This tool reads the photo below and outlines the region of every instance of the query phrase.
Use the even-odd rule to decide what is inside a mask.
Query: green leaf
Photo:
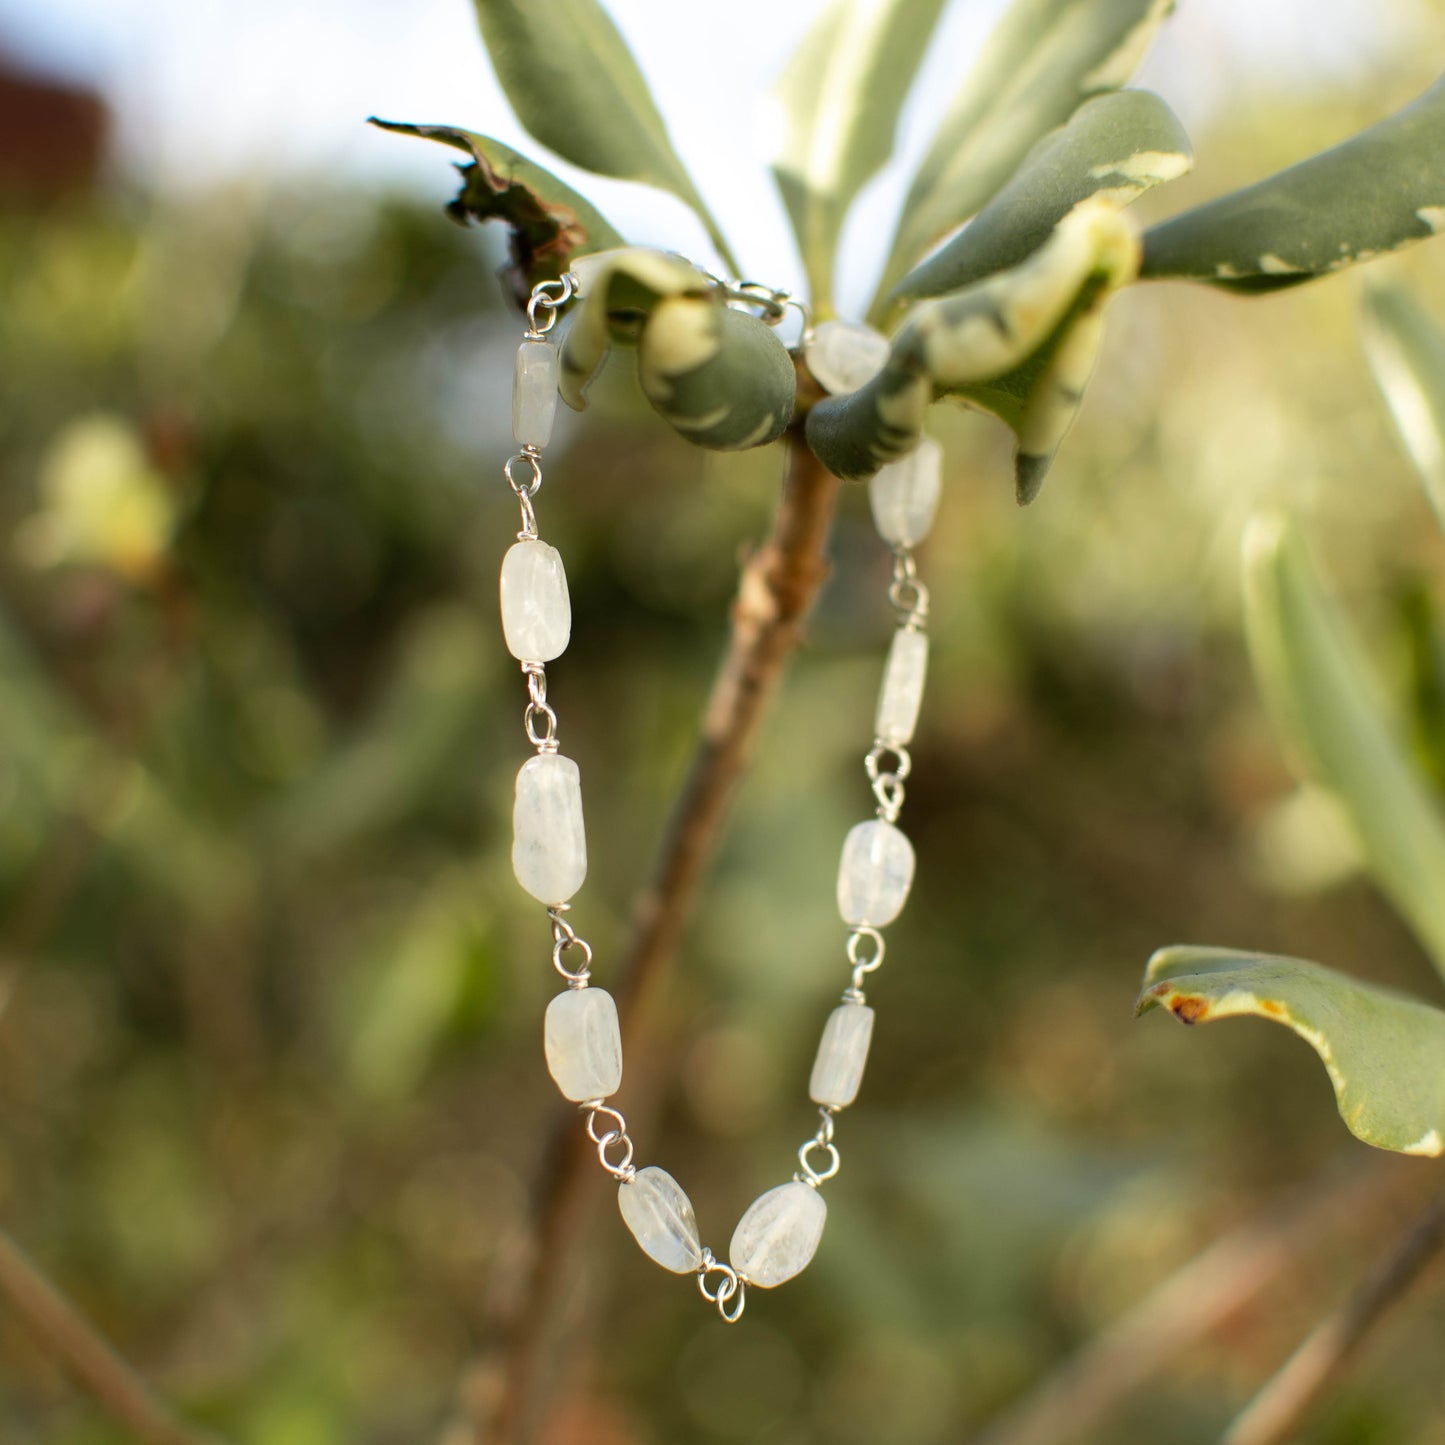
[[[1149,962],[1135,1012],[1140,1015],[1156,1007],[1166,1007],[1187,1025],[1252,1014],[1287,1026],[1314,1048],[1327,1070],[1342,1118],[1356,1138],[1376,1147],[1414,1155],[1440,1156],[1445,1144],[1445,1012],[1314,963],[1291,958],[1211,948],[1177,946],[1158,951]]]
[[[1445,829],[1428,783],[1388,719],[1375,682],[1337,610],[1324,591],[1302,547],[1282,519],[1255,518],[1245,537],[1245,599],[1248,636],[1259,686],[1283,730],[1300,750],[1313,777],[1337,798],[1379,883],[1445,975]]]
[[[735,450],[764,445],[780,436],[793,415],[797,376],[791,357],[770,326],[758,318],[708,299],[672,298],[658,305],[643,329],[638,345],[639,382],[656,411],[688,440],[712,449]]]
[[[1148,91],[1123,90],[1096,97],[1080,106],[1066,125],[1044,137],[1032,149],[1010,181],[963,231],[910,273],[895,288],[890,299],[895,303],[946,294],[1018,263],[1045,242],[1056,224],[1080,201],[1096,194],[1123,208],[1154,185],[1184,175],[1194,164],[1188,137],[1166,103]]]
[[[1424,479],[1426,490],[1439,518],[1445,523],[1445,333],[1431,320],[1414,297],[1395,286],[1372,286],[1366,291],[1364,341],[1372,368],[1409,453]]]
[[[1396,250],[1437,233],[1445,224],[1445,82],[1444,78],[1410,106],[1339,145],[1242,190],[1231,193],[1152,228],[1144,238],[1143,278],[1193,278],[1249,293],[1290,286]]]
[[[464,184],[447,211],[457,222],[499,220],[509,226],[511,261],[507,279],[519,300],[524,303],[537,281],[557,279],[576,256],[623,246],[622,238],[591,203],[554,175],[493,138],[452,127],[391,122],[372,117],[370,123],[388,131],[431,139],[470,154],[472,163],[460,167]]]
[[[577,410],[585,409],[585,391],[602,366],[613,340],[634,345],[652,311],[664,297],[709,297],[716,291],[708,275],[678,256],[645,248],[627,248],[598,255],[579,268],[580,298],[562,345],[559,389],[563,402]]]
[[[1109,201],[1091,197],[1065,216],[1046,243],[1018,266],[985,279],[956,294],[920,304],[894,338],[888,362],[878,376],[855,392],[819,401],[808,417],[807,440],[827,467],[843,478],[863,478],[917,446],[927,406],[938,397],[952,397],[1000,415],[1019,435],[1016,483],[1021,503],[1033,499],[1054,453],[1077,409],[1100,340],[1102,308],[1113,291],[1134,277],[1139,243],[1127,221]]]
[[[654,185],[677,196],[696,213],[725,264],[737,275],[740,271],[718,226],[672,146],[666,127],[639,67],[615,25],[596,0],[474,0],[480,28],[499,81],[518,119],[537,140],[566,160],[595,173]]]
[[[562,346],[560,388],[563,401],[581,410],[587,388],[614,342],[638,347],[639,383],[656,411],[687,439],[708,448],[730,450],[759,446],[779,436],[792,417],[797,375],[789,354],[772,329],[756,317],[726,306],[724,292],[704,273],[676,256],[637,247],[590,258],[581,268],[582,297]]]
[[[887,308],[884,301],[900,277],[939,241],[981,209],[1009,179],[1038,140],[1065,122],[1086,97],[1121,87],[1136,69],[1173,0],[1013,0],[945,117],[907,195],[873,311],[875,321]]]
[[[806,36],[779,80],[776,97],[784,112],[785,134],[772,168],[796,235],[808,278],[814,316],[820,319],[831,314],[835,251],[847,209],[865,183],[887,162],[893,151],[900,112],[945,0],[834,0]]]

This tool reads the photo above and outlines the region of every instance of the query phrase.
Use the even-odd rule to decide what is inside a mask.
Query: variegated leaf
[[[797,375],[790,357],[772,329],[757,318],[726,307],[723,293],[706,274],[676,256],[637,247],[589,257],[577,267],[582,295],[562,345],[560,389],[563,400],[578,410],[585,406],[585,392],[613,342],[637,346],[640,384],[656,410],[688,440],[715,449],[738,449],[760,445],[777,437],[792,417]]]
[[[557,279],[576,257],[595,251],[620,247],[623,239],[589,202],[554,175],[490,137],[452,127],[389,122],[372,117],[371,123],[385,130],[435,140],[472,156],[471,164],[460,166],[464,186],[447,210],[458,222],[500,220],[511,229],[509,280],[517,299],[525,301],[536,281]]]
[[[676,297],[661,301],[645,324],[638,345],[638,373],[641,386],[656,411],[686,439],[711,449],[736,450],[762,445],[780,436],[793,416],[797,376],[791,357],[771,327],[756,317],[707,299]]]
[[[893,340],[889,361],[881,373],[857,391],[818,402],[809,416],[806,436],[820,459],[841,478],[863,478],[912,449],[921,437],[926,407],[938,397],[953,397],[995,413],[1016,430],[1020,444],[1017,478],[1020,501],[1031,500],[1063,435],[1076,412],[1098,344],[1100,310],[1111,293],[1134,277],[1139,245],[1130,225],[1109,201],[1091,197],[1064,217],[1048,240],[1022,263],[955,294],[920,304]]]
[[[1011,177],[1035,143],[1067,120],[1084,98],[1125,85],[1142,58],[1174,0],[1013,0],[945,117],[910,187],[871,315],[878,319],[895,284],[929,249],[981,209]]]
[[[1364,334],[1367,354],[1396,424],[1421,475],[1438,517],[1445,523],[1445,332],[1425,313],[1418,299],[1396,286],[1373,286],[1366,292]]]
[[[634,345],[654,307],[665,297],[708,297],[715,287],[707,275],[680,257],[646,248],[627,248],[595,256],[576,270],[581,282],[580,300],[562,345],[559,387],[561,398],[577,411],[585,407],[585,391],[601,367],[613,340]]]
[[[1334,605],[1326,595],[1302,547],[1282,519],[1258,518],[1251,524],[1245,539],[1245,600],[1248,637],[1258,683],[1279,724],[1303,754],[1311,775],[1338,800],[1375,878],[1445,975],[1445,826],[1428,782],[1391,724],[1375,681]]]
[[[1164,1006],[1187,1025],[1252,1015],[1284,1025],[1310,1044],[1325,1065],[1343,1121],[1357,1138],[1375,1147],[1413,1155],[1440,1156],[1445,1146],[1445,1011],[1304,960],[1221,949],[1179,946],[1158,951],[1148,964],[1136,1013]]]
[[[651,184],[675,194],[697,214],[722,258],[735,273],[739,270],[722,234],[673,147],[665,125],[639,67],[614,23],[595,0],[474,0],[481,31],[499,81],[519,120],[537,140],[565,159],[594,173]]]
[[[1185,277],[1251,293],[1287,287],[1399,249],[1445,229],[1445,82],[1444,78],[1410,106],[1339,145],[1264,180],[1177,216],[1146,232],[1141,275],[1147,278]]]
[[[849,205],[866,182],[886,163],[893,151],[899,114],[945,0],[834,0],[810,30],[780,78],[776,98],[783,113],[784,133],[772,170],[793,225],[808,278],[814,316],[831,315],[834,260],[838,238]]]
[[[946,294],[1016,264],[1043,243],[1059,220],[1083,199],[1097,194],[1122,208],[1152,186],[1184,175],[1193,165],[1192,149],[1182,126],[1164,102],[1148,91],[1124,90],[1095,97],[1081,105],[1066,124],[1037,142],[1014,175],[979,215],[954,238],[900,281],[891,296],[895,303]]]

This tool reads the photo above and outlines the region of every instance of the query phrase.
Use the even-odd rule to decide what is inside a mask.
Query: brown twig
[[[1221,1445],[1275,1445],[1293,1437],[1314,1405],[1337,1380],[1372,1329],[1407,1292],[1445,1243],[1445,1197],[1443,1193],[1420,1215],[1340,1308],[1322,1322],[1259,1392],[1222,1437]]]
[[[1337,1175],[1312,1182],[1298,1194],[1242,1224],[1178,1269],[1038,1386],[973,1437],[969,1445],[1059,1445],[1093,1436],[1102,1420],[1188,1347],[1222,1329],[1270,1288],[1342,1220],[1351,1220],[1399,1188],[1402,1174],[1385,1167],[1355,1177],[1342,1186]]]
[[[615,993],[630,1049],[634,1052],[653,997],[692,913],[703,874],[719,843],[738,781],[747,768],[761,727],[828,571],[825,553],[840,484],[812,455],[796,422],[786,439],[787,473],[768,539],[743,565],[728,641],[706,707],[701,736],[658,855],[651,882],[639,900]],[[537,1224],[524,1286],[502,1322],[502,1380],[484,1363],[472,1380],[473,1438],[482,1445],[515,1445],[530,1438],[545,1390],[541,1369],[566,1283],[574,1275],[572,1250],[596,1174],[594,1152],[571,1113],[562,1120],[544,1162],[538,1189]]]
[[[170,1412],[133,1368],[123,1360],[55,1286],[50,1283],[5,1232],[0,1229],[0,1292],[37,1336],[41,1338],[104,1409],[148,1445],[217,1445],[216,1437],[190,1427]]]

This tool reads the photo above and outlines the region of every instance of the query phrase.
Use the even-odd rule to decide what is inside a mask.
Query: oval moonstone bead
[[[547,1067],[563,1096],[574,1102],[610,1097],[619,1088],[622,1074],[622,1052],[618,1014],[614,1000],[605,990],[590,987],[563,992],[553,999],[546,1010],[544,1022],[544,1045]]]
[[[517,660],[550,661],[561,655],[569,643],[571,621],[570,598],[561,554],[555,548],[539,540],[519,541],[509,548],[503,560],[500,577],[500,603],[505,645]]]
[[[514,835],[512,854],[513,870],[521,886],[536,899],[550,906],[567,902],[581,886],[588,870],[579,771],[576,762],[562,755],[542,753],[525,762],[517,775],[513,816]]]
[[[552,342],[544,340],[523,340],[516,355],[512,403],[512,421],[514,438],[519,446],[546,447],[551,437],[558,398],[559,356],[557,348]]]
[[[887,658],[875,716],[875,736],[892,747],[905,746],[914,738],[926,677],[928,654],[927,635],[915,628],[903,627],[895,633]]]
[[[729,1248],[730,1265],[752,1285],[771,1289],[800,1273],[812,1259],[819,1244],[826,1219],[826,1204],[818,1190],[803,1182],[793,1181],[774,1188],[760,1196],[746,1211],[735,1229]]]
[[[832,1108],[843,1108],[852,1104],[857,1097],[867,1059],[874,1023],[874,1010],[867,1005],[849,1002],[836,1007],[829,1016],[823,1032],[809,1086],[810,1097],[815,1103]]]
[[[843,848],[837,886],[838,904],[843,921],[850,926],[885,926],[897,917],[908,895],[915,868],[914,850],[907,837],[894,825],[881,819],[856,824],[848,834]]]
[[[858,323],[830,320],[815,326],[805,346],[805,356],[809,370],[823,388],[831,394],[844,394],[857,390],[880,372],[888,359],[890,348],[887,338],[872,328]]]
[[[884,465],[869,482],[870,501],[876,528],[884,540],[894,546],[913,546],[927,535],[933,523],[941,493],[942,449],[934,439],[924,437],[913,451],[898,461]]]
[[[660,1167],[651,1166],[638,1171],[631,1180],[620,1185],[618,1199],[623,1220],[645,1253],[663,1268],[679,1273],[691,1273],[701,1266],[703,1255],[693,1206],[685,1193],[672,1176]]]

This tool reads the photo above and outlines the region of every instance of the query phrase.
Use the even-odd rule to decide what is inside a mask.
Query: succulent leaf
[[[695,212],[727,266],[738,271],[725,239],[673,147],[664,122],[635,59],[614,23],[595,0],[474,0],[482,35],[499,81],[517,117],[533,137],[565,160],[595,173],[654,185],[677,196]]]
[[[1140,62],[1174,0],[1013,0],[942,122],[908,192],[873,311],[875,319],[886,309],[884,301],[899,279],[937,243],[981,209],[1012,176],[1036,142],[1065,122],[1085,98],[1124,86]]]
[[[834,0],[809,31],[780,78],[776,92],[786,128],[772,170],[794,229],[807,274],[815,316],[831,315],[835,250],[848,207],[866,182],[886,163],[893,151],[899,115],[945,0]]]
[[[1314,1048],[1329,1075],[1341,1117],[1355,1136],[1374,1147],[1414,1155],[1439,1156],[1445,1149],[1445,1011],[1302,959],[1178,945],[1160,951],[1149,961],[1136,1010],[1138,1014],[1163,1006],[1188,1025],[1232,1017],[1255,1016],[1285,1025]]]
[[[1186,212],[1146,232],[1141,277],[1194,279],[1245,292],[1270,291],[1294,285],[1400,249],[1445,230],[1445,82],[1443,78],[1411,105],[1335,147],[1254,184]]]
[[[926,409],[938,397],[953,397],[997,414],[1019,434],[1016,483],[1021,502],[1031,501],[1077,408],[1098,345],[1100,312],[1111,294],[1134,277],[1138,253],[1136,234],[1111,202],[1096,197],[1083,202],[1060,221],[1047,241],[1019,265],[978,282],[956,294],[920,303],[894,338],[888,362],[878,376],[855,392],[818,402],[808,418],[807,438],[830,470],[845,478],[864,478],[912,449],[921,437]]]

